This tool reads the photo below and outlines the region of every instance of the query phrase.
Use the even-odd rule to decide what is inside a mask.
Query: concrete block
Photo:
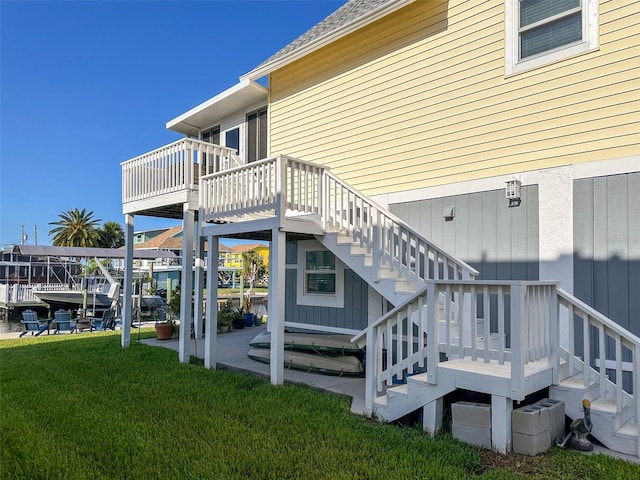
[[[452,423],[452,433],[453,437],[466,443],[488,449],[492,449],[491,436],[491,429],[489,428],[479,427],[467,425],[463,425]]]
[[[530,456],[534,456],[540,453],[547,451],[551,445],[550,438],[551,438],[549,428],[534,435],[529,435],[521,433],[513,432],[512,437],[512,444],[513,452]]]
[[[528,435],[535,435],[541,432],[550,430],[550,420],[549,409],[542,406],[532,405],[519,408],[512,411],[512,433],[522,433]]]
[[[483,404],[472,402],[457,402],[452,404],[452,423],[454,424],[471,426],[491,429],[491,406],[488,404]]]
[[[538,405],[549,409],[551,443],[553,444],[562,441],[565,435],[565,406],[563,401],[545,398],[535,403],[534,405]]]

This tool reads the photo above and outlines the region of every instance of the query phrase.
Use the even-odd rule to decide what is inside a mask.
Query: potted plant
[[[245,295],[242,304],[242,313],[245,320],[245,324],[249,327],[254,325],[254,315],[252,312],[253,303],[250,295]]]
[[[173,315],[179,315],[180,309],[180,300],[181,292],[178,284],[173,291],[170,299],[167,303],[168,312],[164,318],[160,318],[155,322],[156,336],[159,340],[171,339],[176,329],[176,322],[173,318]]]
[[[219,333],[224,333],[228,332],[232,324],[233,319],[235,315],[233,311],[228,311],[222,310],[217,312],[217,328]]]

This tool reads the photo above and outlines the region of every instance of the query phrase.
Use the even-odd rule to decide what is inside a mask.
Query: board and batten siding
[[[464,260],[479,271],[478,279],[489,280],[539,280],[538,189],[536,185],[522,187],[521,195],[522,202],[519,207],[509,208],[502,189],[394,204],[389,206],[390,211],[408,223],[421,234],[457,258]],[[448,212],[455,207],[455,217],[449,221],[444,220],[444,211]]]
[[[620,175],[574,180],[574,292],[576,296],[636,335],[640,335],[640,172]]]
[[[638,39],[640,20],[640,2],[600,1],[599,50],[505,78],[504,74],[504,0],[454,0],[446,1],[418,1],[270,74],[270,155],[283,154],[331,166],[332,172],[370,196],[537,169],[637,155],[640,148],[640,45]]]

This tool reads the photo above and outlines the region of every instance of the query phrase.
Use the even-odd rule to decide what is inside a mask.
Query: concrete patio
[[[266,331],[266,325],[256,327],[248,327],[238,330],[233,330],[227,333],[217,335],[217,342],[216,361],[218,368],[239,371],[248,372],[269,378],[270,366],[266,364],[250,359],[247,354],[250,349],[249,343],[257,335]],[[299,370],[285,369],[284,377],[286,382],[302,384],[339,394],[343,394],[352,397],[351,412],[363,415],[365,405],[364,400],[364,394],[365,382],[364,378],[345,377],[310,373]],[[142,339],[140,343],[171,349],[177,352],[180,348],[178,339],[165,340],[149,339]],[[193,339],[190,345],[192,355],[204,359],[204,341]],[[131,336],[132,342],[135,341],[135,328]]]

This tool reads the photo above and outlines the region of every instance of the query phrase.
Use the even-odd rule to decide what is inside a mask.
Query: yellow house
[[[640,7],[639,1],[568,0],[563,2],[518,0],[351,0],[223,91],[167,123],[167,128],[184,134],[186,138],[123,163],[123,211],[132,230],[135,214],[181,218],[189,235],[195,230],[196,244],[209,243],[208,255],[217,255],[218,239],[226,237],[270,241],[269,326],[271,333],[271,382],[283,383],[284,328],[350,334],[355,342],[366,346],[365,414],[392,420],[421,408],[426,431],[439,430],[446,395],[457,389],[473,390],[492,398],[491,447],[504,453],[512,449],[511,416],[515,404],[544,394],[565,401],[566,414],[581,418],[580,399],[592,399],[593,436],[612,449],[639,456],[640,401],[632,395],[640,389],[640,306],[636,286],[640,280]],[[182,323],[180,361],[189,360],[188,322]],[[200,322],[202,302],[196,301],[194,313],[186,299],[181,314]],[[215,368],[215,341],[205,353],[205,366]],[[206,332],[215,332],[213,312],[208,311]],[[204,287],[195,280],[195,300],[202,298]],[[178,170],[166,159],[184,158]],[[196,247],[196,266],[205,251]],[[206,291],[210,301],[217,292],[213,286]],[[406,385],[393,384],[409,375]]]

